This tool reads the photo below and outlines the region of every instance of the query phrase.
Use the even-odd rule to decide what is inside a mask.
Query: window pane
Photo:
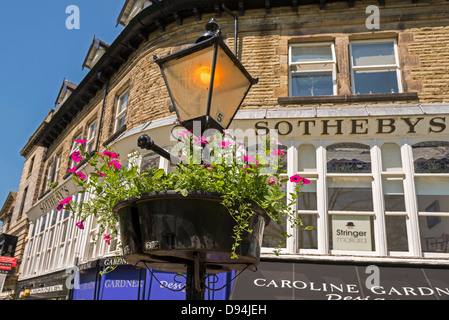
[[[70,215],[70,211],[66,210],[64,210],[63,220],[64,218],[64,220],[68,218]]]
[[[415,177],[415,184],[417,196],[418,206],[418,211],[423,212],[449,212],[449,197],[448,193],[449,187],[449,177]]]
[[[317,210],[317,202],[316,181],[311,180],[310,184],[304,184],[301,188],[300,192],[299,192],[297,201],[298,205],[298,210]]]
[[[374,251],[374,245],[373,216],[341,215],[331,215],[332,222],[330,228],[330,249],[338,250],[361,251]]]
[[[420,216],[419,219],[419,225],[421,240],[422,250],[425,252],[449,252],[449,248],[448,244],[449,238],[449,217],[427,216]]]
[[[401,154],[400,148],[397,144],[393,143],[386,143],[381,146],[382,161],[382,170],[385,171],[402,171],[402,167]]]
[[[437,141],[431,141],[427,142],[423,142],[416,144],[412,146],[413,150],[414,166],[416,173],[449,173],[449,142]]]
[[[141,171],[144,172],[150,170],[150,168],[154,167],[159,168],[160,156],[154,152],[150,152],[143,155],[141,165]]]
[[[46,226],[46,221],[48,213],[46,214],[42,217],[41,227],[40,228],[40,232],[43,232],[45,230]]]
[[[386,216],[386,223],[387,245],[389,251],[408,251],[408,242],[406,226],[406,216]]]
[[[370,147],[366,145],[358,143],[337,143],[339,144],[334,144],[327,147],[327,169],[328,173],[371,173],[371,168]]]
[[[292,55],[291,60],[293,63],[297,62],[301,63],[302,62],[325,61],[332,61],[333,59],[331,47],[330,45],[326,46],[304,46],[292,47],[291,53]]]
[[[405,212],[405,204],[403,183],[403,179],[391,178],[382,178],[382,184],[384,196],[385,206],[385,211],[396,211]]]
[[[328,211],[373,211],[372,191],[371,184],[371,179],[351,177],[328,177]]]
[[[276,223],[272,222],[265,228],[263,236],[262,245],[264,247],[275,248],[279,246],[280,242],[284,242],[286,241],[285,237],[281,236],[281,232],[286,232],[286,224],[284,223],[280,225]]]
[[[51,226],[54,226],[56,222],[57,218],[58,211],[54,210],[53,209],[52,214]]]
[[[291,68],[292,73],[296,73],[303,72],[303,73],[307,72],[311,73],[312,72],[318,72],[333,71],[334,67],[334,63],[331,63],[327,62],[325,63],[318,63],[302,64],[292,65]]]
[[[366,70],[364,71],[354,71],[354,85],[356,94],[365,94],[388,93],[398,93],[398,85],[397,74],[395,70]]]
[[[117,113],[118,114],[124,110],[126,109],[127,105],[128,97],[128,93],[126,94],[120,98],[119,104],[118,108]]]
[[[298,171],[302,172],[303,171],[310,171],[312,172],[317,170],[316,167],[316,149],[314,145],[308,144],[304,144],[299,146],[298,151]]]
[[[292,74],[292,96],[312,96],[329,95],[333,95],[333,87],[332,72],[318,72],[316,73],[310,73]]]
[[[303,222],[304,226],[312,226],[314,230],[299,230],[298,235],[298,240],[299,248],[306,249],[316,249],[318,248],[317,243],[317,215],[299,215]]]
[[[394,52],[394,42],[386,42],[384,43],[366,43],[352,44],[352,49],[353,65],[357,66],[389,65],[396,64]]]
[[[124,124],[125,122],[126,114],[116,120],[117,121],[117,125],[116,130],[120,129]]]
[[[287,170],[287,148],[288,150],[287,146],[283,145],[280,145],[278,149],[284,152],[278,160],[279,162],[279,166],[280,166],[279,170]]]

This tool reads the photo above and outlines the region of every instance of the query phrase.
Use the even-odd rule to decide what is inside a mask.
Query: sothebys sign
[[[449,270],[445,268],[427,268],[408,266],[392,266],[359,265],[320,263],[263,262],[262,262],[258,265],[257,272],[245,272],[236,278],[230,298],[232,300],[250,299],[255,300],[377,300],[449,300]]]

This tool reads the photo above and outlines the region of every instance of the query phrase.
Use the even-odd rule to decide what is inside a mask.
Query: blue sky
[[[52,109],[64,78],[77,84],[85,77],[89,70],[82,70],[82,65],[94,35],[110,45],[124,28],[120,25],[116,27],[116,21],[126,0],[22,0],[20,1],[0,1],[1,24],[0,31],[0,115],[1,119],[0,134],[0,167],[2,172],[0,182],[0,209],[3,205],[10,190],[17,192],[25,159],[20,154],[28,139],[43,121],[48,113]],[[66,13],[66,8],[71,5],[77,5],[80,13],[80,29],[66,29],[66,21],[70,14]]]

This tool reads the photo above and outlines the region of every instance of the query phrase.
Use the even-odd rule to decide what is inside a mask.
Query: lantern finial
[[[205,26],[206,32],[201,35],[196,41],[196,43],[206,40],[214,36],[220,32],[219,26],[218,25],[214,18],[212,18]]]

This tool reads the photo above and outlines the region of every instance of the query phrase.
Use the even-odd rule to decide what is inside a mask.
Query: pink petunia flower
[[[76,142],[82,144],[88,141],[89,140],[81,139],[76,139],[78,140],[73,140]]]
[[[75,166],[72,168],[67,170],[67,172],[70,172],[75,173],[77,168],[77,166]]]
[[[270,178],[269,182],[267,182],[271,185],[275,184],[275,179],[274,178]]]
[[[232,146],[232,142],[227,141],[223,141],[222,143],[221,141],[221,146],[225,148],[229,147],[231,144]]]
[[[77,178],[82,180],[86,179],[86,175],[84,173],[80,172],[78,172],[74,173],[76,174]]]
[[[66,198],[59,203],[62,204],[66,204],[70,203],[70,201],[74,198],[70,197],[68,197]]]
[[[306,179],[307,178],[302,178],[302,182],[305,184],[310,184],[310,180]]]
[[[212,165],[206,164],[205,163],[205,168],[213,169],[212,168],[214,167]]]
[[[83,230],[84,228],[83,221],[85,220],[82,220],[78,222],[77,221],[76,225],[78,228]]]
[[[178,133],[178,135],[183,136],[183,137],[191,132],[190,130],[186,130],[180,133]]]
[[[71,155],[73,161],[78,162],[82,160],[84,158],[80,157],[80,151],[76,151],[72,153],[72,157]]]
[[[104,234],[104,239],[107,244],[110,245],[111,237],[110,239],[110,234]]]
[[[110,166],[111,168],[111,166],[117,169],[120,169],[121,167],[121,166],[120,162],[116,161],[117,160],[113,160],[111,161],[107,164],[109,168]]]
[[[107,176],[103,173],[98,171],[96,173],[103,177],[105,177]]]
[[[294,183],[298,183],[302,181],[303,178],[298,175],[294,175],[290,177],[290,181]]]
[[[112,159],[118,159],[118,157],[117,153],[109,151],[104,151],[103,154],[104,155]]]
[[[205,137],[204,136],[200,136],[200,138],[195,137],[195,141],[199,144],[207,144],[207,141]]]
[[[243,159],[248,162],[250,163],[254,163],[256,160],[254,157],[250,156],[243,156]]]
[[[272,150],[271,153],[272,156],[282,156],[286,153],[282,150],[278,149],[276,150]]]
[[[68,197],[58,203],[57,209],[58,211],[62,210],[65,204],[69,204],[72,199],[72,197]]]

